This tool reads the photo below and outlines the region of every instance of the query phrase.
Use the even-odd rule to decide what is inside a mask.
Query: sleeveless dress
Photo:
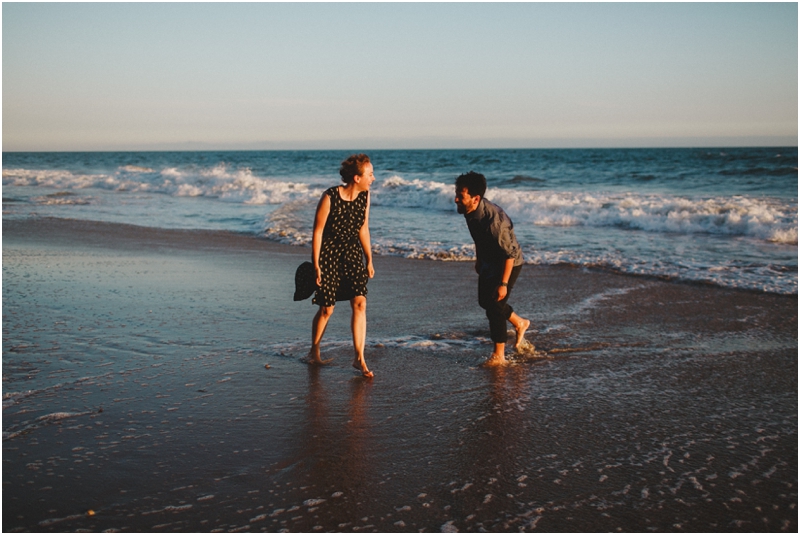
[[[349,300],[357,296],[366,296],[369,276],[364,261],[363,251],[359,238],[359,232],[365,220],[368,192],[363,190],[353,201],[346,201],[341,198],[338,187],[331,187],[324,193],[329,196],[331,205],[329,214],[324,228],[319,261],[322,274],[322,285],[316,291],[313,304],[327,307],[334,306],[336,301]]]

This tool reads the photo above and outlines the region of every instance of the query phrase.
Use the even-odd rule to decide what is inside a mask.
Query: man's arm
[[[507,286],[517,257],[519,253],[519,247],[513,235],[513,223],[504,212],[500,211],[495,213],[491,224],[489,230],[499,249],[506,257],[504,261],[502,277],[499,285],[497,289],[497,300],[499,301],[505,298],[509,292]]]
[[[515,259],[513,258],[507,258],[504,264],[504,268],[502,277],[501,282],[497,289],[497,301],[500,301],[506,297],[508,292],[507,284],[510,279],[511,274],[514,267]]]
[[[506,258],[515,258],[519,257],[520,252],[518,243],[514,235],[512,221],[508,216],[501,208],[489,203],[490,220],[487,229],[499,252]]]

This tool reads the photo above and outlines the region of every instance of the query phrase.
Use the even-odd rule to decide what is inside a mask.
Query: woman
[[[373,167],[367,154],[355,154],[341,163],[340,174],[344,185],[332,187],[325,191],[317,207],[315,218],[312,243],[312,261],[317,274],[317,289],[313,302],[320,307],[312,322],[312,343],[308,358],[309,363],[318,364],[327,363],[320,358],[320,343],[337,301],[349,300],[352,308],[351,325],[355,355],[353,366],[365,377],[374,377],[365,362],[364,351],[366,332],[366,300],[368,279],[374,276],[369,228],[369,189],[374,179]],[[366,255],[366,267],[363,261]]]

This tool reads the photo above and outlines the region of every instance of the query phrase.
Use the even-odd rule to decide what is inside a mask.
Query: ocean
[[[511,217],[528,265],[562,265],[787,295],[797,295],[797,235],[798,155],[796,147],[744,148],[429,150],[368,150],[375,169],[370,226],[375,254],[444,261],[470,261],[475,252],[463,218],[455,212],[453,183],[457,175],[474,169],[488,178],[487,198],[503,207]],[[171,229],[231,230],[300,247],[309,247],[314,210],[323,190],[339,182],[338,164],[353,151],[202,151],[194,152],[3,152],[3,219],[46,217],[101,221]]]

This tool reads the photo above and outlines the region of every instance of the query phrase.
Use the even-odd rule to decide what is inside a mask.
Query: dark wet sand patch
[[[294,269],[309,252],[231,233],[156,230],[72,221],[3,221],[3,531],[12,531],[378,531],[797,531],[797,299],[560,268],[525,268],[510,302],[534,323],[529,337],[537,352],[498,370],[479,366],[490,350],[485,318],[477,305],[474,275],[469,264],[379,257],[368,300],[368,364],[377,377],[365,381],[350,366],[348,304],[338,305],[322,350],[335,361],[329,366],[311,369],[302,362],[313,306],[291,301]]]

